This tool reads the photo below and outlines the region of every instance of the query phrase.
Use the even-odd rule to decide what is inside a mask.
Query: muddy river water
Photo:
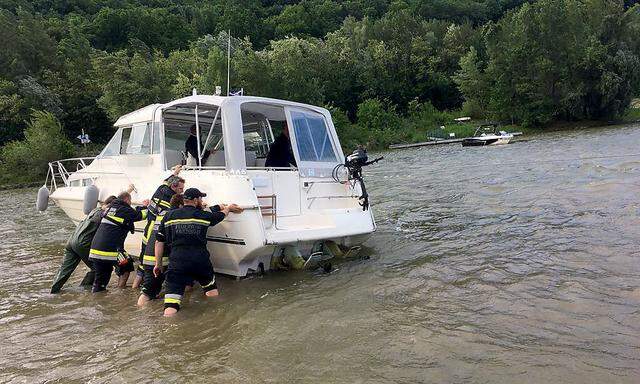
[[[313,271],[278,273],[239,281],[221,279],[221,298],[208,302],[193,293],[178,320],[162,319],[160,302],[141,310],[134,306],[137,293],[130,289],[94,296],[76,287],[86,269],[81,265],[61,295],[47,293],[62,256],[63,247],[74,226],[55,207],[40,215],[35,209],[35,189],[4,191],[0,197],[0,255],[0,383],[123,383],[127,382],[244,383],[640,383],[640,125],[534,135],[503,147],[471,148],[449,145],[388,152],[384,161],[365,170],[378,228],[358,258],[334,264],[332,273]]]

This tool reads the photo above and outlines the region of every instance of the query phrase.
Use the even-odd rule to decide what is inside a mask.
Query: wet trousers
[[[166,289],[164,303],[165,308],[170,307],[180,310],[181,301],[187,285],[192,285],[194,280],[198,282],[202,287],[203,291],[206,292],[217,288],[215,277],[212,265],[210,261],[208,252],[202,252],[199,254],[178,249],[172,249],[172,251],[166,276]]]
[[[78,265],[82,261],[91,270],[86,273],[80,285],[83,286],[91,286],[94,281],[95,273],[92,261],[89,258],[89,249],[80,249],[71,245],[67,244],[64,251],[64,256],[59,270],[54,279],[51,289],[51,293],[58,293],[70,277]]]

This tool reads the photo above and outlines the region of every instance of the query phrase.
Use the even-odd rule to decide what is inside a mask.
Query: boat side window
[[[117,156],[120,152],[120,147],[122,136],[122,129],[118,129],[112,138],[102,151],[98,156],[99,158],[104,157]]]
[[[119,150],[119,154],[126,154],[126,149],[127,149],[131,134],[131,127],[126,127],[121,129],[121,136],[122,138],[120,144]]]
[[[337,163],[338,159],[335,151],[323,116],[315,112],[298,110],[291,110],[291,116],[300,162],[326,162]]]
[[[287,149],[283,146],[273,146],[274,141],[281,133],[286,116],[283,107],[279,105],[256,102],[248,102],[241,105],[242,122],[245,153],[245,158],[247,167],[255,167],[262,168],[266,166],[270,151],[283,151]],[[287,164],[283,161],[277,168],[283,167],[290,168],[291,164]]]
[[[133,125],[131,129],[129,129],[129,136],[127,139],[126,154],[148,154],[151,152],[150,137],[150,123],[139,123]],[[120,147],[125,149],[124,144],[125,133],[123,130],[123,146]]]
[[[160,135],[161,125],[157,123],[153,123],[152,138],[153,145],[152,146],[152,153],[155,154],[160,154],[161,152]]]

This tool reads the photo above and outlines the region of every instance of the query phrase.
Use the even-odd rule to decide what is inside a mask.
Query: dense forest
[[[232,36],[231,88],[243,88],[246,94],[289,99],[330,107],[345,147],[362,143],[375,148],[394,142],[424,139],[427,130],[463,115],[530,126],[544,126],[552,122],[589,119],[612,120],[622,115],[640,89],[640,5],[635,1],[597,0],[298,0],[0,0],[0,160],[6,169],[28,164],[36,175],[45,160],[33,154],[44,153],[52,157],[73,153],[77,135],[84,129],[96,143],[104,142],[112,133],[111,126],[118,116],[150,103],[161,102],[188,95],[194,86],[201,93],[213,93],[215,86],[226,84],[226,47],[229,30]]]

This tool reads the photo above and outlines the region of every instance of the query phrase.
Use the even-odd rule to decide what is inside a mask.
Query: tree
[[[58,119],[50,112],[33,110],[31,118],[24,133],[24,140],[9,142],[0,149],[0,158],[4,174],[19,174],[23,178],[34,180],[42,178],[46,175],[48,162],[64,158],[72,157],[74,153],[74,147],[64,135],[63,128]]]

